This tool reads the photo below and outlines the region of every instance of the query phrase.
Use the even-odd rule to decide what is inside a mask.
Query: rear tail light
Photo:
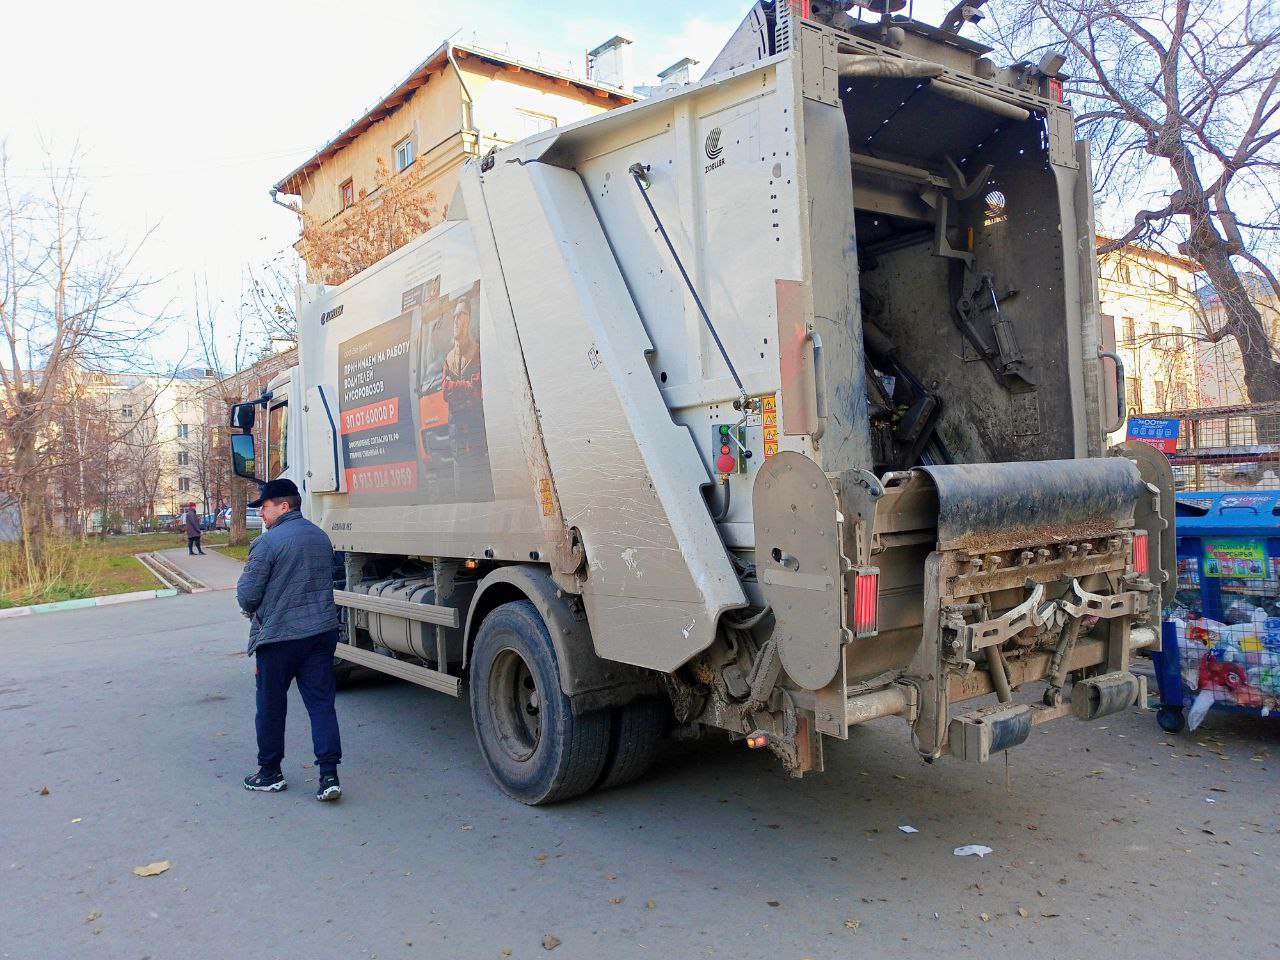
[[[1063,85],[1061,80],[1053,78],[1048,78],[1049,98],[1059,103],[1063,103]]]
[[[879,573],[877,568],[864,568],[856,572],[853,585],[852,616],[851,628],[856,637],[865,637],[875,635],[878,629],[878,585]]]
[[[1135,532],[1132,543],[1132,566],[1135,573],[1146,576],[1149,570],[1148,548],[1149,544],[1147,532]]]

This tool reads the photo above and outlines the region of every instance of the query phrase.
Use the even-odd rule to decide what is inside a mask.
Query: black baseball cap
[[[272,500],[292,496],[300,496],[300,492],[294,482],[286,478],[278,478],[265,482],[260,488],[258,499],[246,503],[248,507],[259,508],[267,500]]]

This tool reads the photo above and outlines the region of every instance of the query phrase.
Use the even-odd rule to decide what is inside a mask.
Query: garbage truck
[[[665,736],[727,731],[729,741],[773,753],[793,776],[822,771],[826,749],[873,719],[898,716],[920,757],[978,762],[1023,743],[1034,725],[1065,716],[1091,720],[1135,705],[1143,691],[1130,654],[1154,643],[1171,561],[1172,476],[1158,451],[1103,446],[1124,415],[1123,372],[1101,353],[1089,158],[1062,97],[1061,58],[998,67],[985,46],[925,23],[814,2],[756,3],[701,82],[659,89],[649,98],[472,159],[440,224],[340,286],[301,288],[297,365],[231,412],[233,466],[242,478],[292,477],[341,560],[334,596],[344,615],[336,669],[369,668],[457,697],[467,695],[480,752],[500,788],[529,805],[556,801],[640,777]],[[257,416],[267,418],[263,451],[250,432]]]

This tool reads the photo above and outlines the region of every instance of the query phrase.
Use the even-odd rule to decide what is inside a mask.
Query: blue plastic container
[[[1268,714],[1280,711],[1280,491],[1178,493],[1176,505],[1177,593],[1163,624],[1161,650],[1154,655],[1161,705],[1157,717],[1163,729],[1173,732],[1183,729],[1189,690],[1212,698],[1212,708]]]

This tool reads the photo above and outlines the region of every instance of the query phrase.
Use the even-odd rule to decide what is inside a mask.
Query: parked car
[[[264,528],[259,508],[246,507],[245,529],[252,531],[260,531]],[[229,530],[231,521],[231,508],[228,507],[219,512],[216,516],[214,529],[223,530]]]
[[[217,514],[213,513],[209,513],[201,516],[199,526],[202,531],[211,531],[216,529],[215,525]]]

